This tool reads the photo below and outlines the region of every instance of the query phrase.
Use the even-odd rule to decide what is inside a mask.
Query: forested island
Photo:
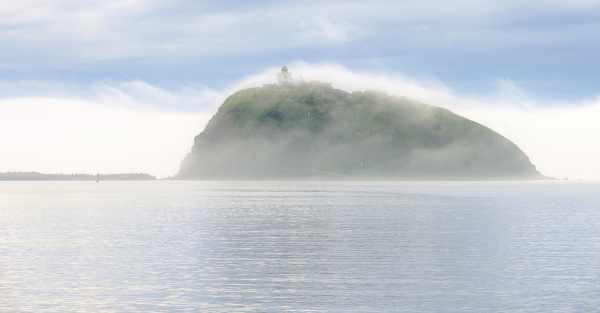
[[[488,128],[444,109],[399,96],[391,96],[381,91],[347,92],[329,87],[305,85],[305,88],[252,88],[239,91],[227,98],[201,134],[195,137],[193,147],[182,163],[176,179],[387,179],[414,180],[527,180],[548,178],[539,173],[526,155],[512,142]]]
[[[0,173],[0,181],[94,181],[98,180],[103,181],[129,181],[152,180],[156,180],[157,178],[149,174],[141,173],[111,174],[99,174],[95,175],[87,174],[44,174],[37,172],[8,172],[4,173]]]

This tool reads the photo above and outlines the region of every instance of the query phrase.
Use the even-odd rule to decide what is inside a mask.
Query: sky
[[[349,91],[376,89],[445,108],[487,126],[517,144],[544,175],[560,178],[600,179],[600,122],[600,57],[600,1],[475,1],[249,1],[161,1],[139,0],[111,1],[23,0],[4,3],[0,8],[0,171],[37,171],[47,173],[107,173],[146,172],[160,177],[173,176],[198,135],[223,101],[236,90],[275,82],[277,72],[285,63],[295,76],[334,82],[333,87]]]

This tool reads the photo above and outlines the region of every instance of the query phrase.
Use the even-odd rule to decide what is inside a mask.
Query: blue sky
[[[600,1],[301,1],[297,2],[263,1],[244,2],[232,1],[207,2],[199,1],[37,1],[21,1],[3,5],[0,21],[0,80],[7,82],[27,80],[59,82],[85,88],[99,81],[139,79],[169,89],[197,83],[213,88],[220,87],[235,79],[261,71],[268,67],[299,60],[311,63],[337,63],[355,71],[397,72],[416,77],[435,78],[461,93],[482,94],[490,92],[497,79],[509,79],[535,97],[545,100],[575,100],[593,97],[600,93],[600,60],[597,56],[600,46]],[[43,94],[48,91],[27,89],[18,95]],[[1,90],[6,94],[17,90]]]
[[[502,112],[541,110],[581,110],[595,105],[600,94],[600,39],[600,1],[270,1],[147,1],[143,0],[109,1],[24,1],[4,3],[0,8],[0,98],[5,112],[12,112],[12,121],[26,121],[29,105],[36,107],[62,100],[65,107],[79,103],[81,108],[91,105],[116,110],[179,116],[185,120],[194,116],[198,123],[186,130],[185,137],[199,132],[223,99],[237,88],[256,86],[274,77],[273,71],[287,63],[319,77],[329,75],[335,86],[358,89],[362,87],[343,79],[354,74],[370,78],[389,93],[401,93],[431,104],[447,107],[492,128],[519,144],[520,135],[494,128],[494,121],[483,118],[492,109],[511,107]],[[17,146],[4,152],[14,156],[0,161],[0,171],[12,170],[73,171],[94,171],[89,166],[40,166],[34,158],[27,164],[13,161],[23,159]],[[181,159],[191,144],[182,142],[182,148],[166,161]],[[548,167],[556,175],[584,175],[585,171],[554,170]],[[530,156],[539,149],[525,142],[519,146]],[[107,167],[97,169],[126,171],[126,167]],[[43,131],[50,134],[55,127],[48,122]],[[60,151],[62,146],[48,146],[49,151]],[[166,176],[174,167],[156,172]],[[82,139],[64,145],[79,145],[86,139]],[[15,133],[5,125],[2,132]],[[153,166],[149,164],[143,170],[152,172]],[[395,82],[397,87],[393,87],[385,82]],[[376,83],[366,84],[377,89]],[[441,92],[446,96],[432,97]]]

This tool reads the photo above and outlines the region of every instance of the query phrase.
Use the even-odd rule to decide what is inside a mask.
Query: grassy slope
[[[179,178],[227,176],[295,176],[310,175],[310,168],[330,168],[326,175],[388,176],[406,178],[536,178],[541,177],[524,153],[510,141],[483,126],[454,114],[450,111],[404,98],[373,91],[349,93],[340,90],[320,88],[308,89],[271,89],[253,88],[240,91],[228,98],[195,141],[192,151],[182,163]]]

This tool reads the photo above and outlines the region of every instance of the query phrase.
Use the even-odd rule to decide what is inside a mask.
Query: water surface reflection
[[[302,310],[350,312],[389,311],[445,311],[518,310],[526,312],[555,311],[588,311],[600,307],[597,297],[600,292],[600,184],[554,182],[518,183],[268,182],[162,182],[0,182],[0,311],[216,311],[287,311]]]

